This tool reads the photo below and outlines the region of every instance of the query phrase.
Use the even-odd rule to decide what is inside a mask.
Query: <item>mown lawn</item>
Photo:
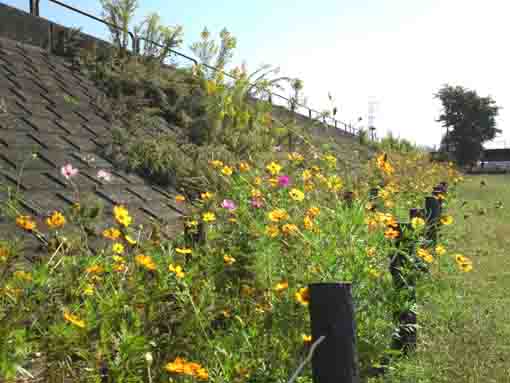
[[[398,382],[501,383],[510,382],[510,176],[506,175],[468,176],[457,192],[458,200],[451,205],[449,213],[455,217],[455,224],[451,226],[453,237],[447,245],[473,260],[474,271],[466,274],[449,274],[441,285],[434,287],[441,292],[423,299],[424,303],[420,308],[419,350],[414,357],[397,365],[383,380],[389,382]],[[426,291],[422,291],[423,296],[428,295]]]

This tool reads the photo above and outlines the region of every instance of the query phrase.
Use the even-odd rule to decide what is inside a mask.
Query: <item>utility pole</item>
[[[378,102],[372,99],[373,100],[369,100],[368,105],[368,129],[370,133],[369,132],[371,141],[375,141],[376,137],[375,130],[376,132],[375,123],[375,117],[376,109]]]

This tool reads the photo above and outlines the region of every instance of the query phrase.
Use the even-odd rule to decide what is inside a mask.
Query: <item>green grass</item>
[[[455,248],[454,252],[463,254],[473,260],[474,270],[467,274],[446,274],[444,282],[432,288],[441,292],[438,296],[422,291],[423,300],[419,320],[422,327],[419,331],[419,350],[414,357],[395,366],[395,370],[382,380],[390,382],[397,382],[500,383],[510,382],[510,176],[491,175],[487,176],[469,176],[458,190],[458,199],[450,208],[450,212],[455,218],[455,224],[451,226],[452,236],[448,247]],[[503,202],[503,207],[496,208],[498,201]],[[480,185],[482,179],[487,186]]]

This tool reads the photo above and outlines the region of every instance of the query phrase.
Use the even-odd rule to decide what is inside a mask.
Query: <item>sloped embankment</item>
[[[79,201],[74,187],[79,189],[81,198],[91,196],[104,206],[105,217],[110,217],[114,205],[121,204],[127,205],[135,223],[146,225],[155,220],[162,222],[168,235],[180,230],[179,218],[183,211],[175,205],[174,190],[158,188],[139,176],[121,171],[106,159],[100,156],[105,137],[110,137],[111,124],[104,118],[106,102],[99,102],[105,96],[93,83],[75,71],[61,58],[49,54],[42,49],[6,39],[0,39],[0,185],[0,204],[10,199],[6,186],[12,191],[18,189],[22,197],[19,201],[20,213],[32,215],[39,223],[53,210],[64,210]],[[4,239],[21,233],[4,214],[0,218],[0,233]],[[80,171],[73,180],[74,186],[60,174],[61,166],[71,164]],[[28,237],[25,245],[28,250],[36,252],[40,242],[34,237]],[[97,177],[98,170],[104,170],[112,174],[111,180],[106,181]],[[97,233],[111,223],[105,220],[97,229]]]

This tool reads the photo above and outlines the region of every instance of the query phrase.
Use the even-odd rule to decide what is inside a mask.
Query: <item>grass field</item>
[[[467,274],[449,274],[441,285],[436,287],[441,293],[425,300],[426,304],[420,310],[419,350],[415,357],[398,365],[384,380],[390,382],[506,383],[510,381],[510,175],[492,175],[488,176],[469,176],[458,190],[458,200],[449,209],[456,219],[452,228],[453,234],[450,244],[455,251],[471,258],[474,264],[474,270]]]

